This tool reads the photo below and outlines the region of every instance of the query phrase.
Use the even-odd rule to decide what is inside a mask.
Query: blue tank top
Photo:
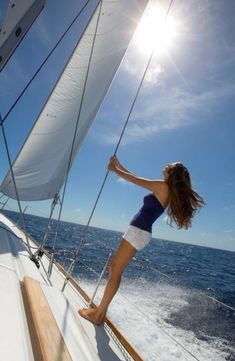
[[[153,193],[152,193],[145,196],[143,202],[143,206],[133,218],[131,221],[130,225],[136,226],[137,227],[143,230],[147,231],[151,233],[152,231],[152,225],[160,215],[164,212],[164,208],[163,207],[156,197],[155,197]]]

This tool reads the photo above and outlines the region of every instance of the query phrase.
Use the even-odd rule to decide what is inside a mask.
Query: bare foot
[[[79,309],[78,312],[80,316],[88,320],[97,325],[99,325],[103,324],[104,318],[104,316],[100,314],[98,314],[97,309],[87,308],[82,308],[84,309]]]

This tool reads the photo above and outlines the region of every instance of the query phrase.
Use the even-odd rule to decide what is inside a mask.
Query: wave
[[[218,304],[204,297],[196,290],[184,288],[167,284],[163,282],[150,282],[140,278],[136,283],[125,277],[118,293],[114,299],[110,306],[108,315],[137,349],[146,361],[184,361],[188,360],[213,361],[235,360],[235,337],[230,330],[234,328],[235,315],[232,315],[232,311],[225,313]],[[90,296],[95,288],[95,283],[80,278],[79,281]],[[94,301],[99,304],[104,288],[103,282]]]

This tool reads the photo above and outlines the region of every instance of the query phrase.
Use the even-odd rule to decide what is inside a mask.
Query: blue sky
[[[162,178],[161,170],[167,162],[182,160],[190,170],[194,187],[204,198],[207,204],[195,218],[192,229],[186,231],[180,231],[167,225],[164,215],[154,224],[153,235],[159,238],[231,250],[235,251],[235,193],[233,189],[235,184],[234,158],[235,112],[234,98],[235,82],[235,59],[234,20],[235,2],[210,0],[186,1],[174,0],[169,16],[175,19],[177,31],[172,43],[164,53],[156,52],[142,88],[118,153],[121,162],[128,168],[139,175],[151,178]],[[86,223],[94,203],[105,173],[108,160],[113,151],[137,89],[147,56],[134,42],[129,49],[83,145],[70,174],[62,218],[73,222]],[[0,75],[0,111],[3,117],[17,96],[54,44],[81,5],[76,0],[70,0],[65,3],[48,0],[47,5],[5,68]],[[48,94],[73,47],[82,25],[81,20],[73,28],[15,108],[5,123],[12,158],[13,160],[46,99]],[[141,205],[145,190],[122,181],[117,176],[110,174],[92,221],[90,225],[117,230],[124,231],[132,217]],[[49,214],[49,202],[28,202],[28,213],[44,215]],[[3,180],[8,168],[2,137],[0,147],[1,161],[0,180]],[[163,0],[161,5],[165,11],[169,3]],[[16,209],[15,202],[11,201],[9,207]]]

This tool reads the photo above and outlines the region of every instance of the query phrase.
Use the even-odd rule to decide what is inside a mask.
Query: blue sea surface
[[[198,340],[210,342],[220,340],[225,353],[224,360],[235,361],[235,252],[232,252],[158,239],[152,239],[151,243],[141,252],[137,253],[136,258],[129,265],[124,274],[124,282],[140,282],[144,285],[168,285],[173,290],[179,289],[185,293],[185,301],[180,309],[172,307],[164,317],[164,321],[175,328],[194,333]],[[73,271],[73,276],[80,280],[85,280],[89,281],[97,277],[92,270],[100,273],[110,253],[114,251],[118,245],[122,234],[119,232],[92,227],[89,227],[82,246],[79,259]],[[73,257],[85,228],[81,225],[65,222],[60,222],[55,258],[67,268]],[[29,215],[25,215],[25,225],[28,232],[40,243],[43,238],[44,231],[48,222],[46,218]],[[57,222],[53,222],[45,248],[51,251]],[[19,218],[18,213],[5,211],[7,215],[15,221]],[[174,291],[171,292],[172,302],[174,302]]]

